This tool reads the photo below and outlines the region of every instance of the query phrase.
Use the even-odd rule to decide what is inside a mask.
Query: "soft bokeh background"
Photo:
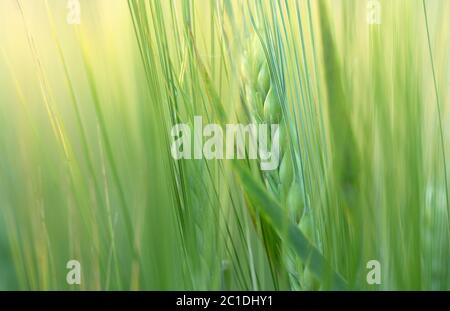
[[[450,239],[448,190],[450,75],[450,2],[446,0],[381,0],[381,25],[367,25],[367,0],[224,1],[81,0],[81,25],[67,24],[67,0],[1,0],[0,5],[0,289],[62,290],[197,289],[297,289],[282,275],[298,269],[302,289],[334,289],[332,280],[337,274],[350,289],[450,289]],[[170,155],[170,127],[178,122],[192,123],[194,115],[202,115],[206,121],[223,124],[243,119],[242,105],[246,104],[241,67],[242,57],[255,35],[261,42],[284,118],[290,129],[288,149],[296,156],[295,176],[301,176],[301,207],[313,215],[310,236],[292,219],[285,220],[297,229],[287,235],[280,217],[289,218],[284,201],[269,191],[267,178],[255,169],[255,163],[195,160],[175,162]],[[66,264],[71,258],[81,261],[82,281],[80,287],[66,284]],[[366,262],[376,258],[382,266],[382,284],[371,286],[366,283]],[[314,284],[303,285],[304,273],[311,255]],[[331,269],[321,269],[326,261]],[[317,250],[312,257],[310,246]]]

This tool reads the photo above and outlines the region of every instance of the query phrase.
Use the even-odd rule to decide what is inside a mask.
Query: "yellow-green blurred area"
[[[214,0],[0,0],[0,290],[198,290],[347,289],[380,290],[417,289],[450,290],[450,208],[448,183],[450,156],[450,2],[446,0],[264,0],[258,1]],[[289,137],[281,152],[292,156],[291,176],[298,200],[286,200],[282,194],[281,172],[261,173],[256,160],[173,160],[170,151],[172,126],[177,123],[192,124],[194,116],[202,116],[205,123],[225,124],[253,120],[249,90],[257,89],[259,76],[246,75],[244,62],[253,64],[257,56],[267,63],[269,82]],[[81,263],[81,285],[69,285],[66,280],[68,261],[74,259]],[[368,284],[367,277],[369,260],[379,260],[381,267],[381,284]],[[70,22],[74,2],[80,5],[80,24]],[[293,210],[309,221],[307,229],[292,214]],[[369,16],[376,18],[379,3],[379,21],[368,22]]]

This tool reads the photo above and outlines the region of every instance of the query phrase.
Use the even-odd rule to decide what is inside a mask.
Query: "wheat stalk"
[[[280,146],[280,164],[277,170],[268,172],[262,172],[267,190],[278,199],[281,204],[288,212],[291,218],[309,239],[313,242],[313,235],[311,213],[305,208],[305,198],[303,186],[300,176],[296,172],[293,160],[297,157],[296,152],[290,145],[289,125],[284,121],[281,103],[275,84],[272,80],[269,65],[259,37],[254,33],[242,57],[240,70],[245,109],[252,121],[256,123],[279,124]],[[284,260],[289,277],[290,286],[294,289],[317,289],[317,282],[306,265],[298,260],[293,252],[289,250],[284,250]],[[268,136],[272,138],[272,133]]]

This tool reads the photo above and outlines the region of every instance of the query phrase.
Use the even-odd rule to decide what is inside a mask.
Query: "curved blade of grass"
[[[344,290],[348,287],[346,281],[336,272],[333,269],[326,260],[320,253],[308,240],[305,236],[291,220],[283,212],[279,205],[259,182],[254,179],[249,171],[245,166],[241,165],[237,162],[234,162],[242,182],[248,195],[258,204],[255,206],[261,214],[270,223],[281,238],[285,240],[289,245],[302,260],[309,263],[312,272],[321,280],[327,281],[330,288],[334,290]]]

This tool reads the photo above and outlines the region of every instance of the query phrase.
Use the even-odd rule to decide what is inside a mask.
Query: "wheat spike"
[[[240,70],[244,97],[244,104],[251,120],[256,123],[280,124],[280,163],[277,170],[263,173],[267,189],[280,201],[281,205],[286,208],[294,222],[298,224],[300,228],[311,241],[313,241],[311,212],[304,212],[305,201],[302,181],[295,173],[293,159],[296,155],[294,150],[291,150],[288,132],[288,125],[284,124],[281,104],[271,77],[269,66],[259,37],[254,33],[242,57]],[[300,262],[290,250],[284,250],[284,259],[289,277],[289,282],[292,289],[317,289],[317,282],[304,264]]]

